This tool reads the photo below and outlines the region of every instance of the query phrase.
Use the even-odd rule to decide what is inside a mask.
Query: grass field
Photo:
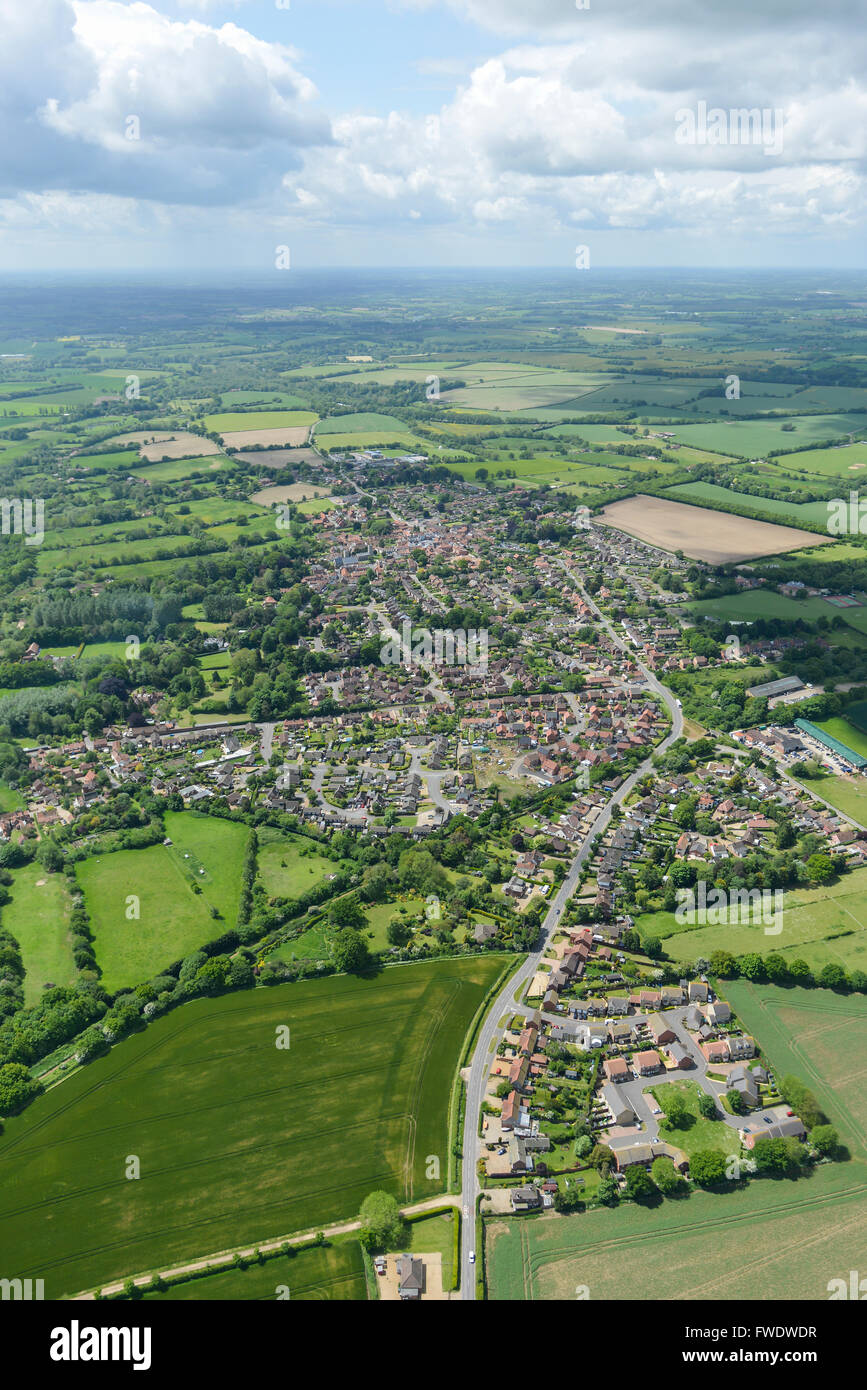
[[[0,1140],[0,1236],[6,1277],[43,1276],[48,1299],[132,1273],[164,1268],[240,1244],[251,1244],[354,1217],[368,1191],[385,1188],[403,1201],[424,1199],[443,1190],[443,1180],[425,1177],[433,1155],[447,1171],[449,1093],[461,1046],[475,1012],[503,965],[502,957],[488,956],[392,967],[367,980],[344,976],[240,992],[187,1004],[129,1038],[7,1122]],[[126,1179],[126,1159],[132,1153],[140,1158],[140,1180]],[[276,1029],[291,1028],[291,1049],[275,1047]]]
[[[687,611],[696,617],[707,616],[724,621],[749,622],[757,618],[786,618],[814,622],[820,617],[831,618],[839,614],[849,626],[862,633],[867,632],[867,607],[835,608],[819,597],[796,600],[772,590],[758,589],[690,604]],[[738,519],[744,525],[750,525],[749,521]]]
[[[579,1286],[586,1287],[594,1304],[610,1300],[815,1300],[828,1298],[827,1282],[867,1263],[867,1182],[863,1163],[822,1166],[810,1177],[794,1181],[757,1181],[719,1193],[696,1191],[687,1199],[649,1208],[628,1204],[566,1217],[517,1218],[486,1223],[486,1265],[490,1298],[497,1300],[574,1300]]]
[[[318,854],[311,840],[304,837],[282,836],[267,828],[259,830],[260,845],[258,855],[259,878],[269,896],[297,897],[320,882],[327,874],[336,872],[339,866],[336,862]]]
[[[3,907],[2,924],[18,942],[26,973],[24,983],[25,1005],[30,1006],[38,1001],[46,984],[69,985],[74,983],[77,975],[72,956],[68,930],[69,898],[64,874],[48,874],[35,862],[14,872],[14,881],[10,889],[11,901]]]
[[[248,833],[246,826],[215,817],[207,817],[188,812],[168,812],[165,817],[166,834],[173,842],[171,846],[157,845],[138,850],[123,850],[82,861],[75,870],[84,894],[104,986],[110,990],[144,981],[166,966],[234,926],[240,891],[240,874]],[[126,919],[127,901],[131,895],[139,899],[139,919]],[[214,920],[209,908],[214,907],[223,915]],[[193,882],[201,886],[201,893],[193,893]]]
[[[163,1292],[150,1292],[143,1295],[147,1301],[189,1301],[210,1300],[235,1301],[269,1301],[279,1297],[297,1301],[329,1300],[334,1301],[366,1301],[367,1293],[361,1248],[357,1240],[343,1239],[320,1247],[303,1249],[290,1256],[277,1256],[262,1263],[251,1263],[246,1270],[233,1269],[170,1287]]]
[[[725,949],[736,955],[754,951],[764,954],[777,951],[788,960],[803,958],[811,968],[818,970],[828,963],[840,964],[848,970],[859,969],[867,971],[867,867],[841,877],[836,883],[813,889],[798,889],[785,893],[782,933],[766,935],[762,923],[709,925],[692,928],[678,923],[673,913],[658,912],[638,917],[637,928],[642,936],[654,935],[660,938],[669,957],[691,961],[708,956],[714,949]]]
[[[747,1029],[758,1038],[778,1077],[795,1073],[811,1088],[852,1153],[863,1159],[867,1152],[867,1068],[863,1062],[867,1052],[867,999],[862,995],[841,995],[822,989],[785,988],[741,980],[726,982],[723,993]]]
[[[825,775],[802,780],[802,784],[845,814],[850,816],[860,824],[867,826],[867,779],[860,776]]]
[[[817,727],[831,737],[844,744],[851,750],[863,756],[867,756],[867,735],[844,717],[834,717],[819,721],[814,721]]]

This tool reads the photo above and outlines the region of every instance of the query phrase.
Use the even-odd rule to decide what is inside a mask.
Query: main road
[[[574,892],[596,837],[605,831],[611,819],[614,807],[626,799],[652,765],[648,757],[617,789],[581,844],[541,926],[539,944],[511,976],[491,1005],[481,1028],[469,1068],[463,1137],[461,1291],[463,1299],[472,1300],[476,1297],[475,1269],[469,1255],[475,1250],[476,1230],[476,1202],[481,1189],[477,1169],[481,1148],[479,1133],[480,1116],[496,1038],[500,1035],[499,1020],[504,1014],[513,1012],[525,986],[536,972],[552,937],[558,928],[563,910]],[[672,729],[655,751],[663,751],[681,736],[683,727],[682,712],[674,696],[625,646],[608,621],[582,589],[583,596],[596,617],[618,647],[638,665],[650,689],[662,699],[671,712]],[[562,565],[565,573],[581,588],[566,566]]]

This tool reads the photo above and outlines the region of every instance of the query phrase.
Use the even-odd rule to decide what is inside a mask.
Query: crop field
[[[735,509],[739,507],[761,512],[797,525],[808,524],[826,525],[828,518],[828,507],[825,501],[803,503],[767,498],[704,482],[678,485],[667,490],[667,494],[675,499],[690,503],[712,502]]]
[[[673,913],[657,912],[639,917],[637,924],[640,934],[658,936],[671,958],[692,960],[708,957],[715,949],[725,949],[736,955],[755,951],[764,954],[773,951],[790,960],[801,958],[815,971],[830,963],[842,965],[847,970],[867,970],[867,869],[861,868],[843,876],[835,883],[817,888],[786,891],[783,906],[783,931],[777,934],[767,934],[761,922],[727,923],[694,927],[679,923]]]
[[[848,1276],[849,1268],[863,1268],[867,1255],[867,1175],[861,1162],[824,1166],[796,1182],[753,1181],[720,1193],[694,1191],[688,1199],[648,1208],[631,1203],[564,1217],[517,1218],[487,1222],[485,1239],[489,1297],[495,1300],[574,1300],[581,1285],[595,1303],[625,1299],[693,1301],[718,1299],[807,1301],[827,1298],[829,1279]]]
[[[118,851],[85,860],[76,866],[77,879],[83,891],[105,987],[111,991],[149,979],[161,969],[234,926],[240,891],[240,873],[249,829],[242,824],[188,812],[170,812],[165,815],[166,834],[173,844]],[[139,918],[126,919],[129,897],[138,899]],[[213,906],[221,915],[215,920],[210,913]]]
[[[69,900],[65,875],[48,873],[35,862],[15,871],[10,891],[11,901],[4,905],[2,924],[18,942],[26,974],[24,981],[25,1003],[28,1007],[38,1002],[46,985],[70,985],[76,982],[77,973],[72,956],[68,928]]]
[[[674,551],[680,550],[687,556],[714,564],[719,564],[790,551],[816,543],[816,537],[806,532],[757,520],[733,516],[686,504],[640,494],[606,506],[599,519],[603,524],[613,526],[663,550]]]
[[[225,1301],[274,1300],[279,1296],[294,1301],[367,1301],[367,1290],[361,1248],[357,1240],[342,1239],[319,1247],[303,1248],[288,1256],[280,1255],[260,1263],[252,1261],[245,1270],[235,1268],[169,1287],[163,1292],[148,1292],[143,1295],[146,1301],[184,1301],[217,1300]]]
[[[765,456],[769,451],[795,449],[814,441],[818,443],[843,437],[864,428],[863,416],[839,414],[831,415],[797,416],[789,420],[782,418],[763,420],[740,421],[735,419],[707,424],[678,424],[667,426],[677,441],[735,457],[755,458]],[[793,430],[784,429],[785,424],[792,424]],[[793,461],[796,467],[799,455],[795,455]]]
[[[488,956],[392,967],[366,979],[344,976],[250,990],[187,1003],[126,1040],[7,1121],[0,1142],[0,1238],[7,1277],[42,1276],[49,1299],[122,1277],[353,1217],[370,1190],[386,1189],[403,1202],[442,1192],[447,1164],[449,1095],[460,1048],[476,1009],[503,966],[502,957]],[[130,1153],[139,1157],[141,1180],[131,1182],[124,1174]],[[291,1048],[276,1047],[277,1028],[290,1027]],[[430,1156],[439,1156],[442,1177],[429,1179]]]
[[[796,1074],[809,1086],[850,1151],[862,1160],[867,1152],[867,1025],[867,999],[861,994],[844,995],[821,989],[788,988],[739,980],[725,983],[725,996],[750,1033],[756,1035],[777,1076]]]

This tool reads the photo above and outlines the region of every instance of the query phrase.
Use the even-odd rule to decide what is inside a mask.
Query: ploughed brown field
[[[633,497],[607,505],[597,519],[603,524],[619,529],[640,540],[668,551],[682,551],[686,556],[713,564],[719,564],[777,554],[828,543],[832,540],[800,529],[728,514],[662,498],[639,494]]]

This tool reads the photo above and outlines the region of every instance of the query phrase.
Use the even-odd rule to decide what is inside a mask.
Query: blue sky
[[[730,0],[724,9],[680,0],[589,0],[582,10],[568,0],[292,0],[288,8],[266,0],[0,0],[4,40],[0,54],[0,269],[231,267],[266,271],[286,245],[293,265],[573,265],[577,246],[587,246],[591,267],[618,266],[864,266],[867,150],[867,32],[858,0]]]

